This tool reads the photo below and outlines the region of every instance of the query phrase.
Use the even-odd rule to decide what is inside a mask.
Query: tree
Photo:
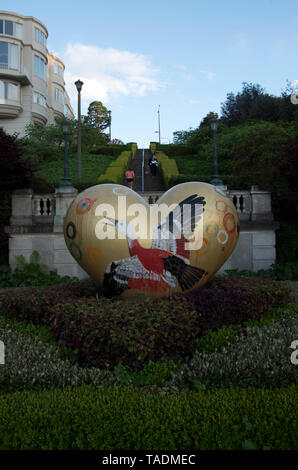
[[[290,97],[291,93],[291,89],[288,83],[286,90],[282,93],[280,97],[268,94],[259,84],[255,84],[243,82],[243,86],[242,91],[236,94],[228,93],[226,101],[221,105],[222,119],[229,126],[239,125],[250,119],[261,120],[272,122],[275,122],[280,120],[287,121],[291,121],[296,120],[298,116],[297,107],[291,103]]]
[[[34,169],[32,168],[31,164],[23,159],[23,151],[17,143],[17,135],[7,135],[1,127],[0,129],[0,165],[1,169],[0,176],[0,184],[1,192],[3,191],[17,189],[25,187],[31,180]]]
[[[85,121],[86,124],[89,124],[100,132],[102,132],[109,126],[110,122],[110,115],[108,109],[103,105],[101,101],[94,101],[89,104],[87,115]]]
[[[45,126],[37,123],[29,124],[26,128],[25,138],[21,140],[25,155],[36,161],[50,160],[60,158],[60,154],[64,143],[64,137],[61,126],[62,122],[65,118],[61,117],[56,119],[55,124]],[[70,134],[68,139],[70,148],[73,146],[76,135],[76,129],[77,121],[68,119],[71,123],[70,130]]]
[[[201,128],[205,126],[210,126],[210,120],[213,119],[218,119],[218,114],[214,112],[209,112],[202,120],[199,127]]]

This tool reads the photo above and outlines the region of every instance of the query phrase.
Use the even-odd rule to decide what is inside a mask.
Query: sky
[[[112,139],[116,138],[125,142],[137,142],[139,148],[148,148],[151,141],[158,141],[158,109],[160,120],[160,136],[162,144],[173,142],[173,132],[197,127],[208,112],[213,111],[220,115],[221,105],[226,99],[228,93],[241,91],[243,82],[258,83],[270,94],[278,96],[285,87],[288,80],[292,83],[298,80],[298,9],[296,0],[194,0],[53,0],[45,2],[31,0],[1,0],[0,10],[12,11],[27,16],[34,16],[44,23],[49,33],[47,44],[48,50],[64,61],[66,88],[77,116],[77,93],[74,83],[78,78],[84,82],[81,94],[83,115],[87,113],[88,106],[93,100],[101,101],[112,113]]]

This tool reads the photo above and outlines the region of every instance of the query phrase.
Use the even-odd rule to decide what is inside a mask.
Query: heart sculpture
[[[239,226],[237,214],[234,204],[221,190],[210,184],[198,182],[178,184],[162,195],[157,204],[147,204],[139,194],[123,185],[111,184],[102,184],[91,187],[76,196],[68,210],[64,222],[64,235],[67,247],[74,258],[87,273],[98,282],[106,296],[134,297],[145,294],[154,297],[168,296],[176,293],[187,292],[204,284],[217,272],[234,250],[239,237]]]

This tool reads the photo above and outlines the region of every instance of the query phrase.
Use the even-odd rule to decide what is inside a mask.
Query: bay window
[[[54,97],[55,101],[60,102],[58,103],[63,103],[63,95],[62,91],[56,88],[54,88]]]
[[[34,37],[35,41],[39,42],[39,43],[45,47],[46,47],[46,37],[44,33],[39,28],[35,27],[34,30]]]
[[[34,75],[35,75],[41,78],[46,81],[46,62],[40,57],[36,55],[34,57]]]
[[[33,97],[33,102],[40,105],[44,107],[46,107],[46,98],[44,96],[37,92],[34,92]]]
[[[19,101],[19,85],[5,81],[0,80],[0,99]]]
[[[15,22],[8,20],[0,20],[0,34],[3,34],[13,36],[19,39],[22,39],[23,33],[23,25],[20,23]]]
[[[7,68],[19,70],[19,46],[15,44],[0,41],[0,68]]]

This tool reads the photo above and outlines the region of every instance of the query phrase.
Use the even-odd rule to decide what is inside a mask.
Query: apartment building
[[[74,117],[68,94],[65,88],[64,73],[65,68],[63,62],[47,50],[48,31],[44,24],[34,17],[30,17],[10,12],[0,11],[0,126],[8,133],[17,133],[23,137],[27,125],[34,122],[46,125],[54,123],[55,117],[63,116]]]

